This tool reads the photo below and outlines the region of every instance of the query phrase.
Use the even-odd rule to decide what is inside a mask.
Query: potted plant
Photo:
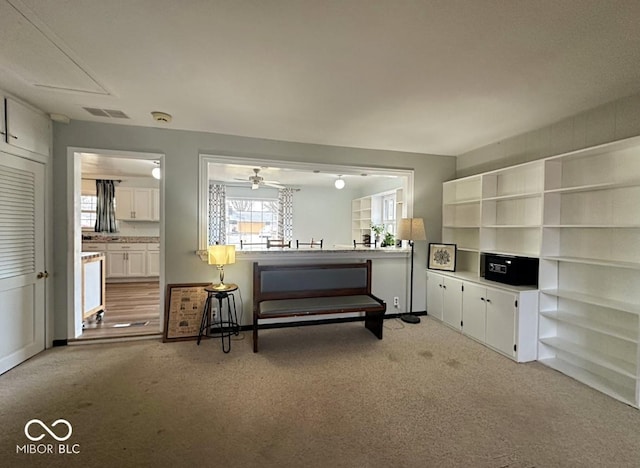
[[[395,238],[393,234],[389,232],[386,232],[385,235],[384,239],[381,245],[381,247],[391,247],[395,246]]]
[[[371,230],[375,233],[375,238],[376,242],[380,242],[380,237],[382,233],[384,230],[384,225],[382,224],[378,225],[372,224],[370,226]]]

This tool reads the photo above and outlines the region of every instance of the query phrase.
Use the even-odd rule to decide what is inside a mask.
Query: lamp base
[[[415,315],[406,313],[407,314],[402,314],[400,315],[400,319],[404,322],[412,324],[417,324],[421,322],[420,317],[419,317]]]

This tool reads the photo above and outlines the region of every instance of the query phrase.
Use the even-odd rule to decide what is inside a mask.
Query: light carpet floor
[[[151,341],[59,347],[42,353],[0,377],[0,466],[16,467],[500,467],[640,467],[640,412],[537,363],[517,364],[433,320],[426,318],[418,325],[407,325],[395,319],[386,321],[383,341],[377,340],[360,322],[261,331],[260,353],[252,353],[250,332],[232,342],[231,354],[223,354],[218,340],[207,340],[197,347],[194,341],[167,343]],[[72,423],[73,434],[64,444],[76,444],[78,455],[16,453],[16,447],[28,443],[23,426],[35,417],[49,424],[62,417]],[[56,442],[40,428],[32,425],[30,435],[45,434],[40,444]]]

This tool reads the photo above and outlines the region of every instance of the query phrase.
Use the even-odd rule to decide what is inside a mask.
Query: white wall
[[[198,247],[198,171],[200,154],[214,154],[264,160],[306,162],[369,167],[385,167],[388,161],[393,169],[415,169],[414,216],[424,218],[429,241],[439,241],[441,233],[441,182],[455,177],[455,157],[314,145],[196,132],[73,121],[67,125],[54,122],[53,190],[55,220],[65,220],[67,215],[68,166],[72,163],[66,151],[70,147],[143,152],[164,154],[164,209],[165,235],[163,242],[165,265],[165,279],[167,283],[199,282],[210,281],[212,276],[211,268],[194,254]],[[66,222],[55,222],[54,227],[54,272],[56,279],[55,316],[55,339],[66,339],[68,307],[66,294],[67,286],[67,238],[73,234]],[[416,243],[414,294],[414,311],[426,310],[426,242]],[[315,202],[328,207],[327,201],[320,199]],[[245,301],[251,297],[245,292]]]
[[[347,189],[337,190],[333,188],[308,187],[294,193],[294,206],[293,211],[294,217],[293,240],[298,239],[302,242],[310,242],[311,238],[316,240],[323,239],[323,247],[330,247],[336,244],[351,244],[351,202],[354,197],[354,192]]]
[[[542,128],[518,135],[471,151],[458,156],[457,163],[457,177],[461,177],[560,154],[579,149],[593,146],[640,135],[640,93],[617,100],[554,123]]]

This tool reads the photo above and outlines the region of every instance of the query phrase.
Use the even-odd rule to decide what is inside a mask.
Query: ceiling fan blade
[[[286,188],[286,187],[276,182],[267,181],[263,181],[264,185],[272,187],[281,189]]]

